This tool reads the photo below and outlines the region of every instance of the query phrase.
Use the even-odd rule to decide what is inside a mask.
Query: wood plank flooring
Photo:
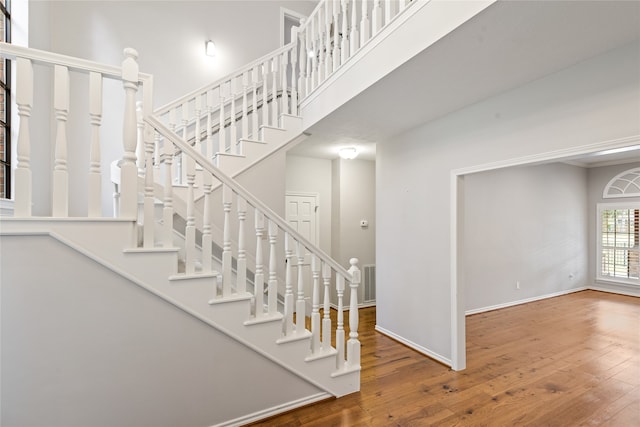
[[[360,310],[362,353],[361,392],[338,399],[332,399],[289,412],[251,425],[260,426],[550,426],[606,426],[627,427],[640,426],[640,299],[594,291],[585,291],[467,317],[467,370],[456,372],[374,331],[375,308]]]

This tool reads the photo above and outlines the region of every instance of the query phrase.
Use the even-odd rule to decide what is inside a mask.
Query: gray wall
[[[604,189],[611,179],[620,173],[630,169],[640,167],[640,162],[634,162],[621,165],[601,167],[589,169],[588,174],[588,214],[589,240],[588,239],[589,251],[590,267],[588,271],[588,283],[593,286],[606,290],[629,293],[640,296],[640,292],[635,285],[616,284],[605,282],[597,282],[596,275],[598,258],[596,250],[597,210],[597,204],[604,202],[610,203],[631,202],[640,202],[640,198],[628,198],[602,199]]]
[[[450,242],[451,170],[621,138],[640,134],[640,86],[639,81],[640,45],[634,43],[463,109],[457,112],[413,129],[377,146],[376,212],[377,218],[377,325],[433,352],[445,360],[451,358],[451,247]]]
[[[464,290],[466,310],[475,310],[583,287],[587,284],[588,257],[587,244],[587,169],[563,164],[551,164],[540,166],[508,168],[465,176],[464,223]],[[516,281],[521,286],[517,290]]]
[[[3,236],[0,281],[2,285],[1,316],[1,369],[2,375],[1,424],[6,427],[75,426],[142,427],[209,426],[317,394],[318,389],[211,327],[55,240],[44,236]],[[31,264],[34,259],[39,260],[37,269]]]

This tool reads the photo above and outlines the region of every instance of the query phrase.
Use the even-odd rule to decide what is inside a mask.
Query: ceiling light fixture
[[[205,43],[205,52],[207,56],[214,57],[216,56],[216,48],[215,43],[211,40],[207,40]]]
[[[341,158],[350,160],[356,158],[358,154],[358,151],[356,147],[344,147],[340,149],[339,149],[338,153]]]

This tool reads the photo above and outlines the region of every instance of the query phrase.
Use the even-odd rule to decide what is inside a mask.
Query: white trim
[[[14,200],[10,199],[0,199],[0,216],[7,216],[11,215],[12,217],[14,210]]]
[[[576,288],[538,296],[515,301],[508,302],[480,308],[465,311],[465,315],[467,316],[510,307],[518,305],[525,304],[537,301],[556,297],[566,295],[577,292],[588,290],[591,288],[586,287],[582,287]]]
[[[556,150],[549,152],[525,156],[451,170],[450,199],[451,203],[450,214],[450,250],[451,258],[450,262],[451,312],[451,354],[458,361],[466,359],[466,349],[462,346],[466,338],[466,333],[463,328],[465,321],[465,312],[460,308],[460,301],[464,296],[464,291],[458,282],[458,272],[464,267],[464,260],[458,259],[459,247],[464,238],[464,231],[461,226],[463,218],[463,209],[459,209],[458,204],[462,194],[462,185],[458,185],[458,177],[473,173],[482,172],[515,166],[538,164],[575,157],[599,151],[626,147],[640,143],[640,134],[627,137],[574,147]]]
[[[603,199],[619,198],[640,197],[640,168],[632,168],[621,173],[617,175],[609,181],[605,188],[603,192]],[[637,176],[632,180],[627,182],[626,188],[619,188],[614,186],[615,183],[620,180],[626,175],[631,175],[629,174],[634,174]],[[609,194],[609,193],[612,188],[621,191],[621,193]],[[633,192],[626,193],[631,185],[637,189]]]
[[[375,327],[376,331],[397,341],[410,348],[435,360],[448,366],[452,366],[451,360],[443,356],[402,337],[396,334],[377,325]]]
[[[595,285],[592,285],[587,288],[591,290],[609,293],[622,295],[634,297],[640,297],[640,289],[631,290],[619,289],[613,289],[608,287],[604,287]],[[625,286],[621,284],[615,283],[614,285]]]
[[[640,280],[634,279],[606,276],[602,274],[602,265],[600,257],[602,253],[602,223],[601,219],[603,210],[630,209],[640,209],[640,203],[636,202],[602,202],[596,204],[596,251],[595,255],[596,273],[596,281],[605,282],[614,284],[636,286],[640,285]],[[633,249],[637,252],[637,248],[627,248],[629,249]]]
[[[334,397],[330,394],[326,393],[319,393],[308,397],[295,400],[287,403],[274,406],[274,407],[255,412],[251,414],[217,424],[211,427],[221,427],[245,425],[249,423],[267,418],[273,416],[321,401]]]
[[[308,17],[293,10],[282,7],[280,7],[280,17],[279,21],[280,37],[280,46],[285,46],[285,24],[286,18],[297,19],[300,24],[300,19],[305,19]]]

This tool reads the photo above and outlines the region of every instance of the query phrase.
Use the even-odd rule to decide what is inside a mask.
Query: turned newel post
[[[31,61],[27,59],[17,58],[17,66],[16,81],[17,85],[16,92],[16,101],[20,120],[17,147],[17,167],[15,173],[15,193],[14,216],[19,217],[30,217],[32,212],[32,174],[30,168],[30,156],[31,146],[29,128],[29,123],[33,102],[33,67]]]
[[[359,322],[358,301],[358,288],[361,282],[361,272],[357,265],[359,260],[356,258],[351,258],[350,261],[351,266],[349,272],[352,277],[350,284],[350,297],[349,320],[349,326],[350,330],[349,335],[349,339],[347,343],[347,368],[360,367],[360,343],[358,339],[358,326]]]
[[[120,211],[119,217],[135,219],[137,216],[137,175],[136,156],[137,134],[136,101],[136,96],[138,85],[138,65],[136,61],[138,56],[137,51],[131,48],[126,48],[124,51],[125,58],[122,64],[122,75],[123,85],[125,92],[125,107],[123,129],[123,139],[124,153],[121,165]]]

